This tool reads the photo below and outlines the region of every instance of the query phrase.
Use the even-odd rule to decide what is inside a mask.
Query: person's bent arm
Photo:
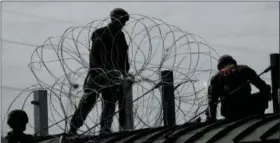
[[[217,106],[217,102],[219,98],[218,88],[219,88],[218,82],[217,82],[215,78],[216,77],[212,78],[210,82],[210,86],[208,88],[208,101],[209,109],[209,113],[208,113],[210,117],[207,117],[211,120],[216,120]]]
[[[121,42],[122,50],[124,50],[120,52],[123,52],[124,57],[121,57],[122,60],[119,61],[123,63],[120,63],[121,67],[121,68],[125,74],[127,74],[130,68],[129,57],[128,52],[128,48],[129,48],[126,41],[125,36],[123,32],[120,33],[121,39],[122,41]]]
[[[252,84],[260,90],[260,93],[266,94],[270,94],[271,87],[267,84],[266,83],[265,81],[260,78],[254,70],[248,67],[247,66],[247,71],[248,75],[250,78]]]
[[[101,51],[100,49],[102,45],[102,40],[100,36],[99,37],[96,30],[92,35],[91,40],[92,40],[92,44],[90,52],[89,59],[90,68],[96,68],[97,65],[101,65]]]

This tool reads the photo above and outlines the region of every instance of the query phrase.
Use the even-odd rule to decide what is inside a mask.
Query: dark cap
[[[237,64],[236,60],[235,59],[234,60],[232,56],[228,55],[224,55],[220,57],[218,61],[218,67],[217,65],[218,70],[219,70],[225,67],[226,65],[231,64]]]
[[[18,110],[14,110],[9,113],[8,117],[7,124],[12,127],[14,124],[18,122],[26,124],[28,123],[28,117],[25,111],[17,109]]]
[[[110,13],[110,15],[111,19],[115,19],[127,21],[129,20],[129,15],[124,9],[120,8],[117,8],[113,9]]]

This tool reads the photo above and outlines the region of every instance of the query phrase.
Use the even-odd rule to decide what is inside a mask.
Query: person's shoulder
[[[106,27],[100,27],[102,28],[95,29],[93,33],[92,34],[91,40],[92,38],[92,40],[96,38],[100,38],[105,36],[106,34]]]
[[[93,34],[100,34],[106,30],[106,27],[100,27],[102,28],[98,28],[94,30]]]
[[[210,79],[210,82],[214,82],[214,81],[218,80],[221,75],[221,72],[220,71],[216,72]]]
[[[237,67],[245,69],[249,69],[250,67],[248,65],[240,64],[242,65],[237,65]]]
[[[242,71],[254,71],[252,68],[247,65],[237,65],[238,69],[240,69]]]

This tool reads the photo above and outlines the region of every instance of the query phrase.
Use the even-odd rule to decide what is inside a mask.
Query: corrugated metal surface
[[[83,137],[75,140],[78,142],[90,142],[109,143],[113,142],[118,143],[215,143],[236,143],[259,142],[279,142],[280,138],[279,136],[280,132],[279,129],[280,123],[279,118],[279,114],[268,114],[264,116],[258,116],[250,117],[236,121],[232,121],[220,120],[216,122],[207,122],[194,124],[190,124],[180,125],[172,127],[166,127],[152,128],[139,130],[128,132],[123,132],[115,133],[105,136],[101,136]],[[59,142],[59,138],[52,140],[46,141],[43,143]]]

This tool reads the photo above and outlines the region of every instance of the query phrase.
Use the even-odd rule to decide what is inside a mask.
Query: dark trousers
[[[70,130],[75,131],[82,126],[88,114],[94,106],[98,98],[100,92],[102,95],[103,103],[103,107],[101,115],[101,120],[100,124],[101,128],[101,133],[111,132],[111,126],[113,121],[113,117],[115,114],[115,105],[118,100],[119,104],[119,109],[123,109],[124,98],[125,94],[124,93],[123,86],[121,85],[116,85],[111,87],[107,87],[105,88],[98,85],[94,80],[89,78],[89,76],[88,76],[85,81],[84,88],[84,93],[85,93],[81,99],[77,109],[76,110],[71,120]],[[122,119],[125,115],[125,111],[123,110],[119,110],[120,121],[125,121]],[[120,126],[124,126],[124,123],[120,122]],[[98,82],[103,84],[104,86],[104,81],[102,82]]]
[[[268,108],[268,105],[269,95],[265,94],[262,94],[258,92],[256,93],[255,93],[250,96],[244,96],[240,98],[236,99],[232,99],[232,98],[224,102],[222,102],[221,113],[226,119],[238,119],[243,118],[248,116],[257,115],[261,115],[265,113],[266,108]]]

